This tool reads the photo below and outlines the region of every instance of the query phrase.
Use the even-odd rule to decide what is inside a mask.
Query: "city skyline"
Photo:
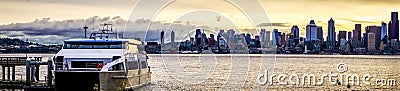
[[[380,26],[382,21],[388,24],[391,19],[388,15],[391,12],[398,12],[400,9],[400,1],[384,0],[365,0],[361,1],[355,0],[351,1],[341,0],[328,1],[312,0],[287,0],[283,1],[273,0],[261,0],[258,2],[262,5],[268,16],[267,20],[263,18],[256,19],[255,24],[259,28],[267,27],[268,32],[274,29],[278,29],[283,32],[289,33],[293,25],[297,25],[299,29],[299,36],[306,37],[306,27],[310,20],[314,20],[317,26],[322,26],[324,40],[328,34],[328,20],[332,18],[335,20],[335,31],[353,31],[354,27],[354,24],[361,24],[361,32],[365,32],[365,27],[368,26],[375,25]],[[117,18],[120,18],[124,20],[145,19],[149,19],[148,15],[137,15],[131,16],[132,10],[138,0],[121,0],[117,1],[95,0],[82,0],[57,1],[47,0],[22,0],[18,1],[12,0],[5,0],[0,6],[0,11],[5,13],[0,16],[0,26],[15,26],[14,23],[37,23],[32,21],[44,19],[48,19],[48,23],[59,21],[73,21],[83,19],[87,19],[93,16],[106,17],[121,16]],[[173,16],[178,11],[182,11],[195,8],[201,8],[201,5],[210,1],[210,0],[197,3],[191,1],[178,3],[176,8],[169,9],[165,16]],[[215,15],[202,12],[201,14],[207,15],[204,20],[210,20],[209,25],[214,25],[216,16]],[[156,20],[153,22],[160,22],[164,24],[173,23],[177,21],[172,21],[167,18],[154,19]],[[145,5],[149,8],[154,4],[148,2],[165,2],[169,0],[149,0]],[[78,23],[82,25],[77,25],[67,26],[75,29],[81,27],[86,23]],[[226,20],[236,16],[226,16],[219,19]],[[195,25],[197,21],[188,21]],[[251,34],[258,34],[259,29]],[[209,5],[205,8],[216,8]],[[182,35],[178,32],[175,32],[177,36]],[[24,27],[24,29],[30,29],[29,25],[28,27]],[[203,23],[205,22],[197,22],[198,24]],[[261,21],[267,21],[270,21],[266,23]],[[241,29],[248,27],[239,27]],[[231,0],[235,2],[239,0]],[[146,13],[146,10],[141,11]],[[245,4],[247,2],[241,2]],[[215,30],[216,33],[219,30]]]
[[[313,0],[287,0],[283,1],[269,0],[260,0],[260,2],[270,19],[269,19],[271,23],[280,29],[290,30],[291,25],[306,26],[308,22],[303,21],[314,19],[318,25],[326,25],[328,20],[333,17],[336,21],[338,25],[338,29],[342,30],[351,31],[351,26],[347,26],[352,23],[360,23],[364,25],[373,25],[371,24],[379,25],[381,21],[389,22],[391,18],[384,15],[387,13],[400,11],[400,1],[386,0],[365,0],[361,1],[355,0],[350,1],[342,0],[325,1]],[[44,18],[48,17],[58,21],[70,19],[82,19],[94,16],[99,16],[103,17],[108,16],[121,16],[124,20],[128,19],[137,1],[138,0],[125,0],[113,1],[99,0],[95,1],[91,0],[82,0],[84,1],[76,0],[63,1],[41,0],[7,0],[2,3],[0,11],[4,12],[4,14],[0,15],[0,23],[1,25],[13,23],[22,23],[32,21],[39,18]],[[192,8],[197,8],[197,6],[189,2],[187,3],[181,3],[186,5],[177,6],[176,10]],[[167,1],[169,0],[153,0],[153,2]],[[142,16],[136,19],[145,18],[151,19],[151,18]],[[313,5],[319,8],[313,8],[307,5]],[[149,7],[154,4],[148,3]],[[323,28],[327,30],[327,25]],[[168,21],[168,19],[163,19],[164,21]],[[49,7],[55,7],[53,8],[47,8]],[[167,13],[173,15],[173,13]],[[301,30],[306,27],[302,27]],[[257,22],[255,22],[256,26]]]

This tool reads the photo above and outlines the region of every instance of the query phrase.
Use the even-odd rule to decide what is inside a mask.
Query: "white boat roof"
[[[57,56],[64,56],[64,58],[112,58],[114,56],[123,56],[124,52],[125,52],[124,49],[62,49],[64,50],[60,50],[56,55]]]
[[[126,42],[139,45],[143,43],[142,42],[134,39],[67,39],[69,40],[64,40],[64,43],[75,43],[73,42],[78,43],[86,42],[89,43],[93,43],[100,42],[98,43],[102,42],[104,43],[105,42],[111,43],[120,42]]]

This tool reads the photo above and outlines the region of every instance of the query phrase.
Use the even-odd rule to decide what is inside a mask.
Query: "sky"
[[[115,23],[117,19],[120,23],[116,26],[122,30],[133,31],[142,31],[149,28],[151,30],[161,30],[167,28],[189,30],[193,27],[205,26],[215,30],[222,29],[230,29],[242,30],[242,32],[256,34],[260,28],[267,28],[267,30],[278,29],[284,32],[288,32],[292,25],[298,25],[302,31],[301,35],[304,36],[305,27],[313,18],[318,26],[323,26],[323,30],[327,32],[327,24],[330,17],[335,20],[336,31],[344,30],[349,31],[354,30],[354,24],[362,24],[363,30],[366,25],[380,25],[381,21],[390,22],[390,12],[400,12],[400,0],[228,0],[229,2],[222,0],[176,0],[172,1],[168,0],[0,0],[0,37],[9,37],[10,33],[23,35],[15,38],[22,38],[34,36],[39,36],[38,40],[47,38],[50,36],[63,39],[72,37],[69,35],[63,35],[40,33],[31,34],[32,31],[46,30],[51,31],[59,30],[68,31],[67,29],[76,29],[72,32],[78,32],[80,27],[84,25],[94,24],[89,21],[95,18],[106,20],[104,22],[110,22]],[[156,24],[150,26],[140,23],[140,21],[146,23],[147,19]],[[134,26],[139,28],[126,28],[126,26]],[[57,24],[66,24],[68,28],[63,25],[54,25]],[[144,26],[132,25],[132,24],[141,24]],[[188,31],[182,31],[183,35]],[[185,29],[181,28],[186,25]],[[99,23],[99,19],[95,24]]]

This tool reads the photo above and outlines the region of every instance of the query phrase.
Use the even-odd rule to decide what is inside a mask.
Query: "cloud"
[[[45,18],[37,19],[31,22],[23,23],[15,23],[4,25],[0,25],[0,37],[16,38],[23,39],[27,39],[31,40],[35,42],[44,43],[54,43],[61,44],[63,40],[73,38],[84,38],[84,31],[83,26],[88,26],[88,36],[92,32],[102,28],[99,24],[108,23],[113,24],[113,30],[118,32],[121,37],[128,38],[140,38],[146,41],[157,41],[160,37],[160,32],[165,30],[166,40],[167,41],[171,38],[167,36],[169,36],[171,31],[174,31],[176,36],[176,40],[183,40],[189,31],[194,31],[197,27],[206,28],[210,28],[206,26],[199,26],[184,24],[179,24],[183,22],[183,21],[171,23],[160,21],[152,21],[148,19],[137,19],[125,20],[118,16],[114,17],[100,17],[96,16],[85,19],[73,19],[58,21],[54,21],[49,18]],[[191,23],[189,22],[185,21],[185,23]]]
[[[376,23],[380,21],[369,21],[359,20],[349,19],[341,18],[338,20],[351,21],[349,22],[362,23]]]
[[[258,27],[266,27],[270,26],[281,27],[290,27],[288,23],[261,23],[256,26]]]

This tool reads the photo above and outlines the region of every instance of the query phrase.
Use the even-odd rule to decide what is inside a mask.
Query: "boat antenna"
[[[84,38],[87,38],[87,30],[88,28],[86,24],[83,28],[84,30],[84,34],[85,32],[84,36],[85,35]]]

